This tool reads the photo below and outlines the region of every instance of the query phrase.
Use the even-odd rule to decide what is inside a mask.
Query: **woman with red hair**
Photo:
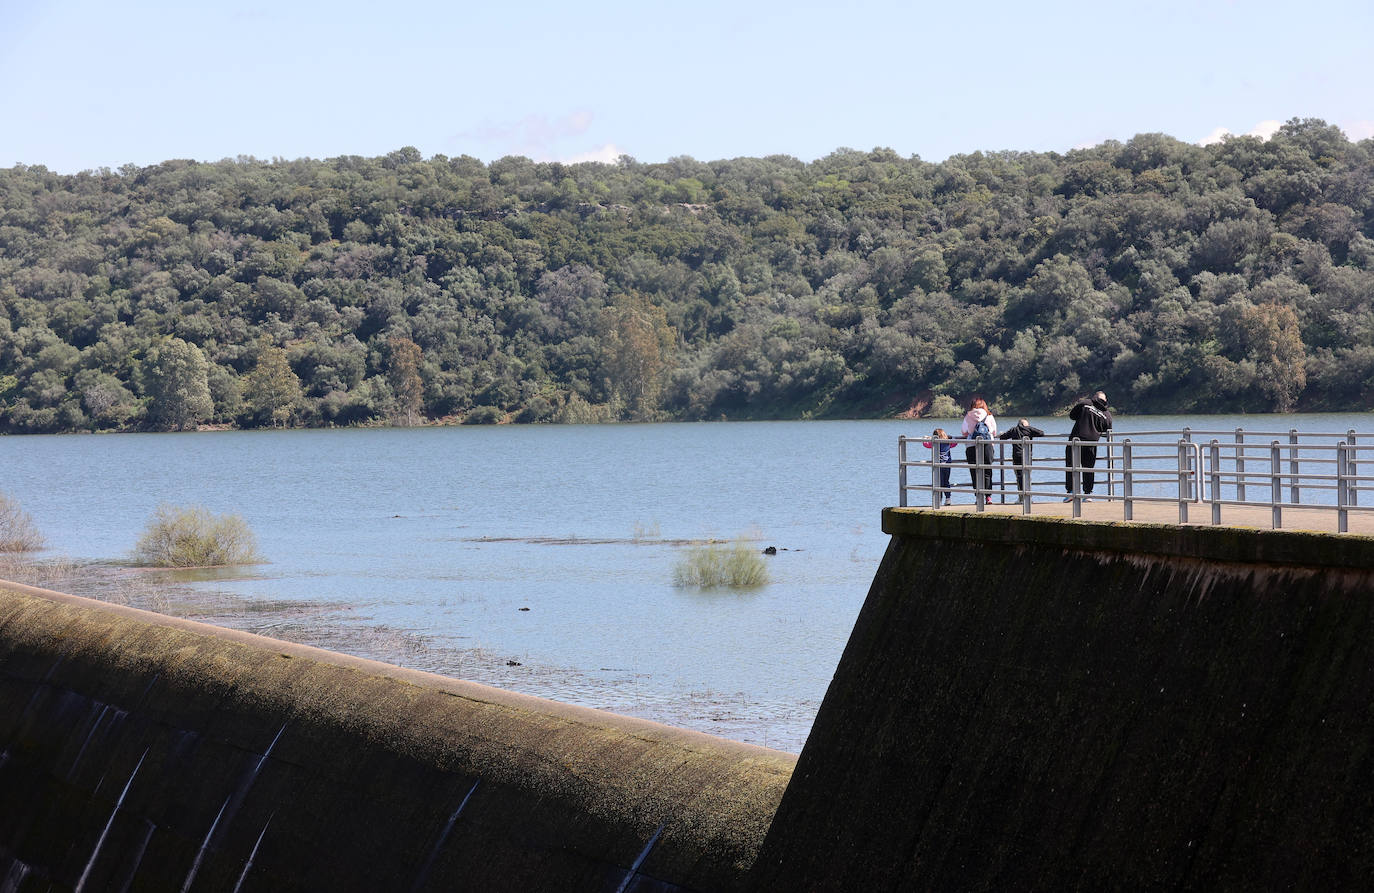
[[[976,500],[982,495],[986,503],[991,503],[992,477],[991,467],[993,459],[992,440],[997,437],[996,421],[982,396],[974,396],[970,403],[961,428],[961,435],[973,441],[966,447],[966,458],[968,463]]]

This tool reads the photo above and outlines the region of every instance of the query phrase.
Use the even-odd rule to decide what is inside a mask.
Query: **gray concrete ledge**
[[[976,513],[893,507],[882,510],[882,529],[889,535],[927,539],[955,539],[973,542],[1059,547],[1069,549],[1144,554],[1218,562],[1258,563],[1353,569],[1374,568],[1374,537],[1289,530],[1267,530],[1221,526],[1187,526],[1118,521],[1095,521],[993,513]]]

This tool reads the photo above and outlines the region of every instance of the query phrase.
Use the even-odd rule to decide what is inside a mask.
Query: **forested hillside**
[[[978,153],[933,164],[889,152],[840,150],[811,164],[787,157],[574,164],[422,156],[409,147],[377,159],[184,161],[65,175],[26,165],[0,171],[0,430],[14,432],[391,423],[882,416],[979,391],[1005,413],[1048,412],[1099,386],[1126,412],[1320,409],[1374,406],[1374,139],[1353,143],[1323,121],[1294,119],[1270,140],[1239,136],[1205,148],[1153,133],[1070,153]]]

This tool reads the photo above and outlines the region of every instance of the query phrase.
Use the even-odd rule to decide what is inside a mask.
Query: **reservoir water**
[[[896,437],[928,433],[937,422],[922,420],[577,426],[516,426],[2,437],[0,441],[0,489],[28,511],[50,545],[28,565],[7,565],[0,576],[676,725],[799,752],[886,545],[879,510],[897,502]],[[158,503],[202,505],[216,513],[239,513],[256,533],[265,564],[218,571],[158,571],[132,567],[127,558]],[[694,541],[740,538],[779,550],[767,559],[771,583],[749,591],[687,589],[673,585],[673,569]],[[1374,431],[1374,415],[1121,417],[1116,431],[1207,429]],[[1068,420],[1033,418],[1049,435],[1063,436]]]

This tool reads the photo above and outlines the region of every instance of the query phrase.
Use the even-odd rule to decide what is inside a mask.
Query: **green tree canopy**
[[[424,158],[410,147],[376,158],[183,161],[61,175],[35,165],[0,169],[0,432],[189,428],[203,421],[243,425],[421,424],[433,420],[584,420],[880,416],[979,391],[1004,413],[1049,412],[1100,386],[1129,411],[1323,409],[1374,404],[1374,139],[1354,142],[1323,121],[1294,118],[1269,139],[1236,136],[1202,147],[1154,133],[1069,152],[980,152],[931,163],[883,149],[841,149],[810,164],[788,157],[552,164],[523,159]]]
[[[209,366],[200,348],[177,337],[168,337],[155,344],[149,349],[143,364],[143,390],[149,401],[148,418],[155,426],[167,430],[182,430],[193,426],[210,415],[213,409],[207,378]]]
[[[289,424],[299,409],[302,393],[299,379],[291,367],[285,350],[264,342],[259,345],[256,362],[253,368],[242,382],[243,402],[250,414],[254,424],[268,424],[279,427]]]

